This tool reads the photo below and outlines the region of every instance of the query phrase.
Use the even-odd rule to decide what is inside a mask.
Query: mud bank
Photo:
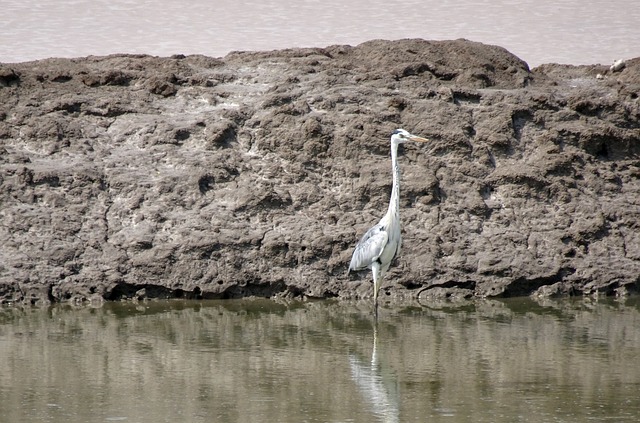
[[[617,73],[604,66],[544,65],[534,69],[504,49],[463,40],[447,41],[372,41],[356,46],[233,53],[223,58],[126,56],[55,59],[0,66],[0,302],[7,303],[77,302],[159,297],[214,298],[257,296],[327,298],[371,297],[370,275],[345,276],[351,252],[359,237],[385,213],[391,186],[388,136],[398,126],[433,140],[431,145],[407,145],[400,151],[403,252],[383,282],[382,299],[407,297],[434,298],[450,297],[591,294],[622,295],[640,290],[640,59],[629,60]]]

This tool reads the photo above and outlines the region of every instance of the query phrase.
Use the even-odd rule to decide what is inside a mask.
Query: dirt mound
[[[355,46],[233,53],[222,59],[194,56],[162,58],[134,55],[49,60],[0,66],[0,297],[3,302],[93,301],[157,297],[226,298],[252,295],[296,297],[371,297],[370,275],[347,278],[346,271],[353,246],[363,232],[385,213],[391,186],[388,136],[398,126],[434,140],[431,146],[405,145],[400,158],[404,250],[384,281],[382,297],[456,297],[572,294],[600,292],[623,295],[640,287],[640,152],[639,59],[632,60],[619,72],[596,66],[545,65],[530,71],[525,63],[502,48],[467,41],[379,40]]]

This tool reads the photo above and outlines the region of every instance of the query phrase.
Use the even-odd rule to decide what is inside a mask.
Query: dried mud
[[[371,41],[360,45],[264,52],[235,52],[223,58],[180,55],[168,58],[132,55],[49,60],[0,66],[0,301],[4,303],[95,302],[133,298],[231,298],[247,296],[319,298],[371,298],[370,274],[346,276],[351,251],[360,236],[385,213],[391,187],[388,135],[399,126],[433,141],[431,145],[404,145],[400,155],[403,251],[383,282],[382,299],[419,298],[424,301],[446,298],[577,295],[624,295],[640,289],[640,59],[632,59],[617,73],[604,66],[544,65],[534,69],[502,48],[463,40],[449,41]]]

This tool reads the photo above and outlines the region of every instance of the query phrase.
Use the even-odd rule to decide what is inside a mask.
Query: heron
[[[392,133],[390,142],[393,184],[388,209],[386,213],[377,224],[370,228],[362,237],[355,247],[350,263],[348,272],[368,269],[372,270],[373,283],[374,311],[377,316],[378,300],[378,293],[382,280],[392,261],[400,253],[401,243],[401,231],[399,209],[400,171],[397,156],[398,146],[406,141],[429,142],[428,139],[413,135],[403,129],[397,129]]]

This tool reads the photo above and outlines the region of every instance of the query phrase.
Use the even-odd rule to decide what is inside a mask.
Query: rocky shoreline
[[[403,252],[384,280],[380,300],[565,295],[626,295],[640,288],[640,58],[626,61],[625,67],[545,65],[533,69],[503,48],[463,40],[447,41],[371,41],[360,45],[261,52],[234,52],[225,57],[118,55],[0,65],[0,302],[34,304],[156,298],[234,298],[248,296],[299,298],[371,298],[370,274],[346,276],[351,250],[363,232],[385,213],[391,186],[388,135],[399,126],[433,141],[429,146],[405,145],[400,155]]]

